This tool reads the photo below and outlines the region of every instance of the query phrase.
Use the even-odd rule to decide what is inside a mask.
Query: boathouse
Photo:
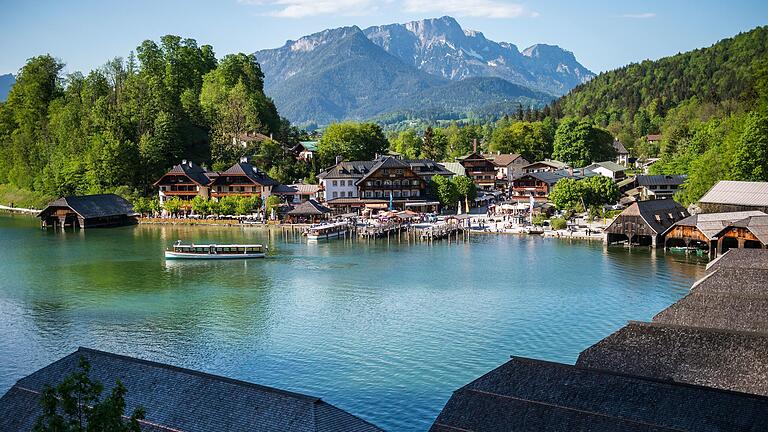
[[[343,431],[379,432],[379,428],[319,398],[169,365],[80,347],[73,353],[19,380],[0,400],[0,429],[4,432],[27,432],[32,430],[38,416],[42,414],[41,395],[47,385],[56,386],[78,369],[80,357],[85,358],[91,365],[89,377],[104,384],[102,396],[110,393],[118,378],[127,390],[125,412],[130,413],[139,405],[146,409],[146,418],[139,421],[143,431],[223,432],[227,431]]]
[[[727,181],[723,179],[713,186],[699,201],[699,206],[704,213],[728,212],[739,212],[744,211],[757,210],[768,213],[768,182]]]
[[[120,196],[113,194],[101,194],[97,195],[72,196],[62,197],[48,204],[49,205],[38,214],[43,228],[52,227],[70,227],[77,228],[110,227],[128,225],[136,222],[135,214],[132,204]]]
[[[739,240],[737,232],[730,233],[729,238],[719,241],[723,232],[737,222],[756,216],[767,216],[761,211],[744,211],[737,212],[702,214],[693,215],[677,222],[663,233],[665,248],[676,247],[696,248],[705,250],[712,255],[719,255],[730,248],[739,247],[745,247],[746,243],[742,243],[747,239]],[[656,200],[660,203],[668,200]]]
[[[633,202],[605,229],[604,241],[608,244],[624,243],[657,247],[662,245],[662,233],[675,223],[689,216],[687,210],[678,203],[670,199]]]
[[[331,209],[319,203],[313,199],[310,199],[300,204],[288,212],[286,215],[288,223],[317,223],[328,218],[331,213]]]

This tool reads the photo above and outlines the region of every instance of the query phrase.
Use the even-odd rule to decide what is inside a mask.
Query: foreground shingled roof
[[[134,213],[132,204],[125,199],[115,194],[99,194],[97,195],[69,196],[60,198],[48,204],[48,206],[40,212],[39,217],[44,218],[57,207],[68,207],[85,219],[124,215],[129,215]]]
[[[582,352],[577,361],[577,366],[620,372],[634,375],[700,385],[755,394],[768,395],[768,333],[744,332],[654,323],[631,322],[626,326]]]
[[[725,254],[721,255],[706,265],[709,272],[722,268],[735,269],[768,269],[768,252],[757,249],[729,249]]]
[[[700,431],[704,430],[729,431],[761,431],[764,424],[756,419],[768,417],[768,398],[691,385],[683,385],[670,382],[523,358],[515,358],[456,391],[434,423],[431,431],[594,431]]]
[[[55,385],[76,369],[81,356],[85,357],[92,366],[90,377],[104,383],[106,395],[114,385],[116,379],[120,379],[127,389],[126,399],[127,413],[139,404],[146,409],[146,419],[141,428],[146,431],[222,432],[227,431],[350,431],[379,431],[380,429],[318,398],[163,364],[84,348],[80,348],[75,352],[18,381],[0,400],[0,430],[4,432],[30,431],[41,411],[39,400],[40,392],[46,384]]]

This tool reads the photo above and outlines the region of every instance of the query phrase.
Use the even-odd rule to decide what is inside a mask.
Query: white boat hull
[[[336,238],[340,237],[346,233],[342,232],[334,232],[332,233],[325,234],[319,235],[311,234],[307,234],[307,239],[313,241]]]
[[[201,259],[205,260],[226,259],[245,259],[264,258],[266,253],[255,253],[223,254],[212,254],[192,253],[165,251],[165,259]]]

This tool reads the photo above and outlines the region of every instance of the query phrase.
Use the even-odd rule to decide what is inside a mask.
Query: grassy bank
[[[6,184],[0,184],[0,204],[5,205],[10,205],[11,202],[16,207],[35,208],[40,209],[45,207],[48,202],[52,201],[56,197],[47,196],[41,193],[18,188],[14,186]]]

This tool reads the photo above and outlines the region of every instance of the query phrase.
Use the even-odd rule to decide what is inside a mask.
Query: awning
[[[416,207],[433,206],[438,205],[441,203],[434,201],[428,201],[426,202],[407,202],[405,203],[405,207]]]
[[[366,203],[365,206],[366,208],[375,209],[386,209],[388,208],[388,204],[382,203]]]

